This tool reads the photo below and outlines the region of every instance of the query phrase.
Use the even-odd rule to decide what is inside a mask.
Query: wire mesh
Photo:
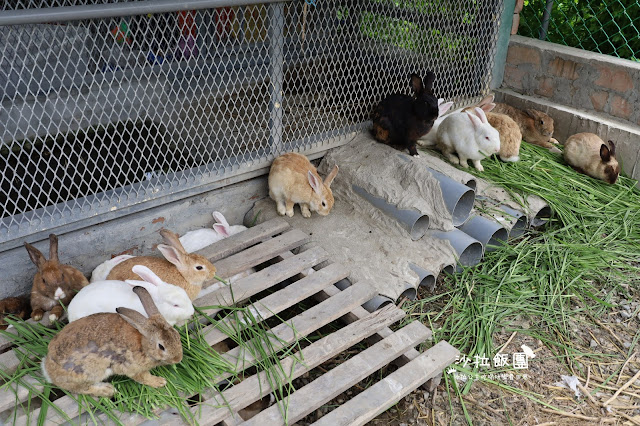
[[[35,233],[136,207],[150,206],[154,200],[166,202],[207,190],[207,184],[255,170],[265,169],[274,157],[286,151],[321,151],[345,142],[348,133],[367,130],[370,112],[375,103],[391,92],[409,93],[409,73],[436,72],[436,95],[462,103],[474,101],[488,91],[503,0],[479,0],[418,2],[411,0],[318,0],[315,6],[298,1],[63,22],[0,26],[0,204],[2,208],[0,242],[15,241]],[[2,11],[16,11],[45,7],[96,5],[90,0],[4,1]]]
[[[585,0],[557,1],[540,0],[525,0],[525,5],[520,15],[520,25],[518,31],[520,35],[539,39],[591,51],[633,60],[640,60],[639,54],[640,50],[640,3],[636,1],[608,0],[596,2]]]

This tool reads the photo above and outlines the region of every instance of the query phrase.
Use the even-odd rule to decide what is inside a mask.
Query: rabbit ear
[[[159,312],[150,294],[144,287],[140,286],[133,287],[133,291],[138,296],[148,316],[151,317],[155,315],[159,315]]]
[[[230,236],[228,225],[220,224],[221,223],[217,223],[213,225],[213,229],[219,234],[225,237],[225,238]]]
[[[476,107],[474,110],[476,115],[480,120],[483,123],[488,123],[485,113],[481,108]]]
[[[480,125],[481,127],[482,123],[480,119],[475,115],[467,111],[466,113],[469,118],[470,119],[474,129],[477,129]]]
[[[125,284],[126,283],[131,287],[133,288],[137,286],[145,286],[151,284],[151,283],[145,281],[137,280],[132,280],[128,279],[130,280],[125,280]]]
[[[49,254],[49,258],[51,261],[58,262],[58,239],[56,235],[54,234],[50,234],[49,237],[50,245]]]
[[[615,146],[614,142],[612,140],[608,140],[608,143],[610,152],[610,156],[615,156],[616,147]]]
[[[432,93],[433,85],[435,78],[436,77],[434,73],[428,70],[427,74],[424,79],[424,90],[427,92]]]
[[[182,245],[177,234],[167,229],[164,228],[159,231],[164,241],[169,245],[182,252],[182,253],[186,253],[186,251]]]
[[[161,252],[165,259],[177,267],[185,267],[184,260],[184,254],[174,247],[169,245],[159,244],[157,247]]]
[[[153,338],[153,332],[150,331],[149,320],[136,310],[124,307],[119,307],[115,309],[119,315],[145,337],[149,339]]]
[[[147,267],[143,265],[133,265],[132,271],[142,278],[142,280],[157,286],[163,285],[164,283],[154,272]]]
[[[24,242],[25,247],[28,253],[30,258],[35,265],[39,268],[46,262],[46,260],[44,256],[40,251],[30,244],[26,242]]]
[[[217,211],[214,211],[212,214],[217,223],[218,223],[229,226],[227,225],[229,225],[226,219],[223,214]]]
[[[411,74],[410,79],[410,84],[412,89],[415,94],[417,94],[423,91],[423,83],[421,78],[416,74]]]
[[[448,102],[440,104],[439,105],[438,107],[439,111],[439,116],[443,115],[453,106],[453,102]]]
[[[310,185],[313,189],[316,194],[321,195],[322,195],[322,190],[323,184],[317,176],[309,170],[308,173],[308,181]]]
[[[611,156],[611,154],[609,148],[604,144],[602,144],[600,148],[600,156],[603,162],[607,162],[610,160]]]
[[[339,170],[338,166],[336,164],[333,169],[331,171],[327,176],[324,181],[324,185],[329,189],[332,182],[336,176]]]

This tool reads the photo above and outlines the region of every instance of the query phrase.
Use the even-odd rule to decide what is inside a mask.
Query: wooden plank
[[[5,373],[10,374],[14,373],[17,369],[19,365],[20,361],[13,349],[12,349],[4,353],[0,354],[0,367]]]
[[[341,292],[337,295],[314,306],[291,319],[271,329],[272,336],[270,339],[274,349],[277,350],[302,338],[314,331],[344,315],[356,306],[360,305],[371,299],[377,293],[374,287],[367,281],[361,281]],[[241,347],[236,347],[221,356],[234,365],[236,365],[236,369],[245,369],[254,364],[255,358],[252,354],[247,352]],[[223,375],[219,380],[229,377],[229,375]]]
[[[253,245],[261,242],[275,235],[283,232],[289,229],[290,225],[282,218],[276,218],[259,224],[215,243],[196,252],[204,256],[213,262],[235,254]]]
[[[346,277],[350,272],[340,264],[332,264],[312,275],[297,281],[286,287],[254,303],[250,309],[256,322],[261,322],[275,315],[322,290],[324,288]],[[221,331],[218,327],[211,325],[203,329],[207,343],[211,346],[226,339],[228,336]],[[235,321],[222,321],[227,326],[236,328]]]
[[[29,399],[30,390],[23,386],[19,386],[14,383],[9,386],[10,388],[0,394],[0,413],[4,412],[4,411],[15,407],[17,403],[21,403]],[[39,381],[30,376],[27,376],[23,378],[29,385],[34,387],[37,391],[41,391],[43,388]]]
[[[5,333],[15,335],[17,331],[14,327],[12,327],[2,331],[4,332],[0,334],[0,352],[14,345],[13,343],[13,339],[11,336],[7,336]],[[25,321],[29,324],[34,324],[39,323],[47,327],[51,326],[51,322],[48,315],[46,315],[39,321],[35,321],[29,318]],[[66,320],[66,314],[65,312],[60,320]]]
[[[310,236],[302,231],[295,229],[286,232],[280,235],[216,262],[217,275],[221,277],[229,277],[276,257],[283,252],[291,250],[300,246],[309,241]],[[209,281],[214,283],[214,280]]]
[[[372,374],[403,353],[407,348],[415,346],[425,340],[428,335],[428,329],[420,322],[414,321],[398,331],[329,371],[312,382],[289,395],[288,406],[288,420],[290,424],[298,421],[306,415],[345,391],[350,387]],[[277,406],[272,406],[245,422],[246,426],[271,425],[285,425],[284,420]]]
[[[297,353],[282,360],[283,371],[287,371],[287,377],[283,377],[283,380],[292,380],[321,364],[381,329],[395,323],[406,315],[403,311],[392,305],[389,305],[326,336],[303,349],[301,353]],[[248,378],[224,392],[223,395],[206,393],[201,395],[207,399],[213,399],[213,404],[206,402],[196,407],[192,407],[191,411],[201,426],[214,425],[226,418],[230,415],[229,409],[237,411],[265,396],[273,390],[270,385],[265,372],[261,372]],[[177,419],[168,425],[181,425],[183,420]],[[297,360],[303,359],[302,364]]]
[[[385,411],[428,380],[439,374],[449,365],[454,362],[459,351],[445,341],[441,341],[412,361],[332,411],[313,424],[319,426],[364,425],[381,413]]]
[[[194,306],[198,307],[215,306],[230,306],[246,299],[276,284],[297,274],[301,271],[309,268],[323,261],[328,257],[328,253],[321,247],[314,247],[305,252],[281,262],[277,263],[237,281],[229,286],[224,286],[213,292],[199,298],[194,301]],[[219,309],[204,310],[211,315],[215,314]]]
[[[79,409],[80,408],[78,402],[68,396],[64,396],[54,401],[53,404],[58,407],[72,420],[80,414]],[[40,408],[33,410],[29,417],[25,414],[16,419],[14,426],[22,426],[36,424],[40,412]],[[66,419],[60,416],[54,408],[49,407],[47,414],[47,422],[44,424],[60,424],[66,421]]]
[[[368,315],[368,311],[360,306],[359,306],[341,318],[344,322],[348,324]],[[418,357],[421,354],[414,348],[410,348],[405,354],[394,361],[394,364],[403,365]],[[322,291],[316,294],[315,298],[319,301],[322,301],[339,293],[341,290],[334,286],[329,286]],[[393,333],[393,331],[388,328],[381,330],[374,336],[371,339],[375,342],[379,341]],[[284,252],[278,257],[281,259],[287,259],[295,255],[291,252]],[[306,276],[304,271],[300,273],[304,276]],[[433,337],[430,335],[427,340],[429,340]]]

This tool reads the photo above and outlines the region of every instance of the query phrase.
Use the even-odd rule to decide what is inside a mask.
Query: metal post
[[[545,40],[547,35],[549,22],[550,20],[552,9],[554,4],[554,0],[547,0],[546,5],[545,12],[544,10],[542,21],[542,25],[540,30],[539,39],[541,40]]]
[[[269,4],[269,18],[270,68],[270,86],[271,92],[269,128],[270,126],[270,138],[271,154],[278,155],[282,149],[283,113],[283,96],[284,54],[283,50],[284,36],[284,5],[281,1],[280,3]]]
[[[504,5],[500,21],[500,26],[498,32],[498,39],[496,45],[496,51],[492,73],[492,79],[490,83],[490,89],[498,89],[502,84],[508,49],[511,32],[514,9],[515,11],[516,0],[504,0]]]

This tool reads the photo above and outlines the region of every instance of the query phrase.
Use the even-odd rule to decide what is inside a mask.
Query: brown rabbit
[[[316,169],[309,161],[306,156],[296,153],[286,153],[275,159],[272,164],[268,178],[269,192],[270,197],[276,202],[278,214],[292,217],[294,213],[293,207],[296,203],[300,205],[302,216],[306,218],[310,217],[312,211],[324,216],[328,215],[334,205],[334,198],[330,186],[338,171],[337,164],[323,182],[318,174]]]
[[[195,300],[200,292],[203,283],[214,278],[216,271],[215,266],[203,256],[193,253],[187,253],[180,242],[178,235],[167,229],[162,229],[160,232],[167,245],[161,244],[157,246],[164,258],[149,256],[138,256],[123,261],[115,266],[108,274],[107,279],[123,281],[129,279],[136,280],[140,278],[132,270],[134,265],[144,265],[152,271],[164,282],[175,285],[184,289],[191,300]]]
[[[620,172],[620,167],[615,157],[615,145],[610,139],[606,145],[603,140],[593,133],[579,133],[569,137],[565,143],[564,148],[564,159],[569,165],[579,172],[612,184],[616,182]]]
[[[6,329],[8,324],[4,321],[4,317],[11,315],[18,318],[24,319],[28,318],[31,312],[30,302],[28,296],[22,296],[18,297],[10,297],[0,300],[0,330]]]
[[[553,118],[543,112],[532,109],[521,110],[503,103],[497,103],[492,112],[508,115],[519,125],[524,140],[529,143],[546,148],[553,148],[554,144],[558,144],[557,140],[553,138],[554,126]]]
[[[167,384],[164,378],[153,375],[148,371],[157,366],[175,364],[182,360],[183,353],[180,336],[177,330],[167,323],[157,309],[149,293],[143,287],[137,286],[132,289],[138,296],[149,318],[134,310],[120,307],[116,309],[117,313],[97,313],[73,322],[64,327],[49,343],[47,356],[43,358],[41,365],[44,376],[48,381],[61,388],[79,394],[86,394],[98,397],[111,397],[115,391],[114,385],[102,381],[115,374],[124,375],[142,384],[157,388]]]
[[[37,321],[41,319],[46,311],[50,311],[49,320],[54,321],[61,317],[63,313],[63,305],[67,306],[78,291],[89,284],[87,278],[78,270],[71,266],[59,263],[58,254],[58,240],[56,234],[49,234],[50,248],[49,260],[46,259],[40,251],[28,243],[24,243],[31,260],[39,268],[34,277],[31,293],[31,305],[32,309],[31,318]]]
[[[482,109],[485,113],[489,124],[499,132],[500,136],[500,150],[498,155],[502,161],[509,162],[517,162],[519,159],[519,154],[522,138],[522,133],[517,123],[509,116],[491,111],[497,106],[493,103],[494,97],[493,93],[482,99],[476,106]],[[464,111],[473,111],[474,107],[466,107]]]

